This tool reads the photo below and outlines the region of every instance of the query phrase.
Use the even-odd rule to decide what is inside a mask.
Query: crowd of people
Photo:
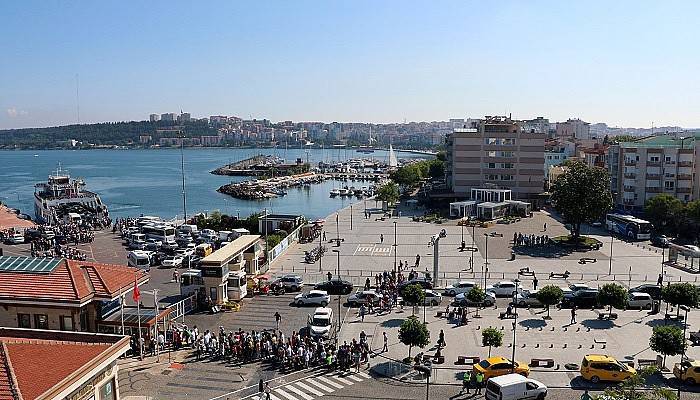
[[[549,244],[549,235],[538,235],[530,234],[530,235],[519,233],[514,233],[513,239],[514,247],[517,246],[533,247],[534,246],[541,246]]]

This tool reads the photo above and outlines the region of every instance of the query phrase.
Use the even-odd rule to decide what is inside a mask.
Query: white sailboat
[[[389,156],[388,154],[389,159],[388,163],[389,167],[397,167],[398,165],[398,161],[395,152],[394,152],[392,144],[390,144],[389,151]]]

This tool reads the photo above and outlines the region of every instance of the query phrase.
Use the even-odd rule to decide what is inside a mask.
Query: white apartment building
[[[150,114],[149,117],[150,122],[156,122],[160,120],[160,116],[157,114]]]
[[[176,119],[176,117],[175,113],[165,113],[161,114],[161,120],[164,121],[175,121]]]
[[[590,124],[579,119],[570,119],[565,122],[561,122],[557,123],[556,130],[556,137],[564,139],[590,139]]]

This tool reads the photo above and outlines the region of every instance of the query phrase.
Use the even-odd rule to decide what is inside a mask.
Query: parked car
[[[369,304],[370,302],[374,305],[379,305],[380,300],[383,296],[374,290],[365,290],[361,291],[358,291],[348,297],[347,301],[350,306],[354,307],[365,304]]]
[[[521,307],[531,306],[532,307],[542,307],[543,305],[537,298],[537,290],[522,290],[521,292],[515,295],[514,301],[511,302],[511,304],[516,304]]]
[[[6,240],[7,244],[21,244],[25,242],[25,238],[23,234],[19,232],[14,232],[14,233],[8,236]]]
[[[485,297],[483,302],[479,304],[471,302],[467,298],[468,293],[461,293],[456,296],[453,302],[454,305],[463,306],[479,306],[490,307],[494,305],[496,301],[496,295],[492,292],[485,292]]]
[[[420,277],[422,278],[415,278],[411,280],[402,282],[402,283],[398,285],[398,289],[400,293],[402,291],[404,287],[411,285],[418,285],[422,287],[424,289],[431,289],[433,288],[432,283],[431,281],[424,277]]]
[[[295,296],[294,302],[297,306],[308,305],[319,305],[324,308],[330,302],[330,298],[329,294],[325,291],[319,290],[312,290],[307,293],[301,293]]]
[[[700,361],[691,361],[686,359],[679,363],[674,363],[673,373],[676,378],[688,384],[692,385],[696,384],[700,382]]]
[[[600,307],[597,300],[598,290],[596,289],[582,289],[574,292],[565,294],[561,302],[561,306],[569,308],[575,305],[578,308],[589,308]]]
[[[313,316],[309,315],[307,323],[307,328],[310,336],[315,337],[330,338],[330,336],[334,334],[335,330],[334,328],[335,322],[332,309],[327,307],[320,307],[315,309]]]
[[[658,285],[650,284],[643,284],[629,289],[630,293],[636,292],[645,293],[649,294],[653,300],[661,300],[662,296],[662,287]]]
[[[651,237],[651,244],[655,246],[664,248],[669,247],[670,241],[670,239],[664,235],[654,235],[652,236]]]
[[[498,376],[509,374],[513,372],[526,377],[530,374],[530,368],[526,363],[517,361],[514,363],[510,360],[504,357],[498,356],[494,356],[483,360],[479,363],[475,364],[473,368],[474,372],[480,372],[484,374],[485,381]]]
[[[162,244],[162,242],[158,240],[154,239],[146,239],[145,249],[151,251],[157,251],[161,248]]]
[[[602,381],[621,382],[628,378],[637,374],[635,369],[607,355],[585,355],[582,361],[580,369],[581,376],[586,380],[596,383]]]
[[[353,291],[353,286],[351,282],[343,280],[337,279],[333,279],[331,280],[318,283],[314,286],[314,289],[327,291],[331,295],[342,295],[349,294]]]
[[[488,380],[486,384],[486,392],[485,396],[486,400],[522,400],[529,399],[542,400],[546,398],[547,392],[547,388],[543,383],[523,376],[518,374],[506,374]]]
[[[274,281],[282,286],[287,292],[292,291],[300,291],[303,285],[303,280],[301,276],[297,275],[289,274],[291,275],[285,275]]]
[[[439,293],[435,291],[428,289],[429,290],[424,290],[424,305],[431,306],[436,306],[440,304],[442,300],[442,295]],[[414,305],[408,303],[404,301],[404,304],[409,305]]]
[[[161,264],[163,267],[170,268],[178,268],[182,266],[183,261],[183,257],[179,255],[172,255],[174,256],[170,256],[166,257],[161,260]]]
[[[651,296],[647,293],[639,292],[630,292],[628,296],[628,308],[651,309],[654,301]]]
[[[700,247],[693,245],[686,245],[682,246],[684,247],[692,252],[692,255],[695,257],[700,257]]]
[[[177,242],[173,241],[164,241],[161,245],[161,249],[164,250],[166,250],[173,251],[178,249],[178,245]]]
[[[485,291],[490,291],[494,293],[498,297],[509,297],[514,295],[516,291],[516,287],[516,283],[511,281],[502,281],[492,285],[486,286]],[[523,289],[518,285],[517,290],[520,291]]]
[[[467,293],[473,288],[477,286],[476,282],[470,281],[460,281],[453,284],[445,289],[444,294],[448,296],[455,296],[461,293]]]

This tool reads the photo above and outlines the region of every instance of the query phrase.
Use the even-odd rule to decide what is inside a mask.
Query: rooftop
[[[125,293],[133,289],[135,279],[140,284],[148,282],[148,275],[143,271],[133,268],[120,265],[105,264],[86,261],[24,257],[0,256],[0,302],[15,301],[43,302],[47,301],[82,304],[93,299],[104,300],[113,300],[121,293]]]
[[[694,145],[695,136],[690,133],[686,136],[679,136],[663,135],[647,137],[631,142],[624,142],[620,143],[620,147],[625,148],[650,148],[665,147],[672,148],[674,147],[692,149]]]
[[[215,251],[208,256],[202,259],[202,263],[208,265],[220,265],[229,261],[239,254],[243,252],[248,248],[256,243],[260,239],[260,235],[244,235],[235,239],[234,241]]]

